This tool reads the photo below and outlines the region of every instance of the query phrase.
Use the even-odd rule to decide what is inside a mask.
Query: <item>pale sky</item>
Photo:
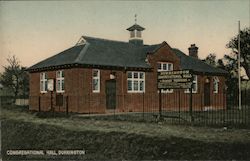
[[[204,58],[210,53],[215,53],[220,59],[224,54],[231,53],[225,46],[231,38],[237,34],[238,30],[238,21],[240,20],[242,29],[250,26],[250,0],[219,0],[205,1],[197,0],[189,1],[185,0],[173,1],[168,1],[72,1],[60,1],[56,2],[44,1],[19,1],[21,2],[0,1],[0,72],[3,71],[2,65],[6,65],[6,58],[10,55],[16,55],[24,66],[30,66],[42,60],[60,52],[74,45],[82,35],[104,38],[123,41],[128,41],[129,35],[127,28],[134,24],[134,15],[137,14],[137,23],[147,29],[142,33],[144,44],[156,44],[165,41],[172,47],[177,48],[188,54],[188,47],[194,42],[199,48],[199,57]]]

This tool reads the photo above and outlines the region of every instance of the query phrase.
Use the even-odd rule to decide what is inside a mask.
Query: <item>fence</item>
[[[16,98],[13,96],[0,96],[0,105],[3,106],[14,104],[18,106],[28,106],[29,104],[29,97],[27,96],[19,96]]]
[[[238,106],[238,97],[237,93],[231,94],[214,94],[210,96],[210,102],[208,106],[205,102],[205,98],[204,94],[193,94],[192,99],[192,109],[190,109],[190,94],[183,92],[163,93],[161,97],[161,108],[159,105],[159,93],[145,93],[137,94],[113,95],[97,94],[93,93],[80,96],[66,96],[54,94],[50,96],[49,95],[40,97],[34,96],[30,98],[30,104],[38,108],[35,110],[44,111],[57,111],[66,113],[73,112],[82,113],[75,116],[85,119],[118,120],[127,121],[133,121],[156,122],[161,121],[174,124],[181,124],[204,125],[211,126],[209,125],[224,126],[250,126],[250,90],[246,88],[242,91],[242,106],[240,110]]]

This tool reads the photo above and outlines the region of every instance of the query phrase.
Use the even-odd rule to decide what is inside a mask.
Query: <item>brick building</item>
[[[224,70],[213,67],[198,59],[198,48],[193,43],[189,48],[189,55],[184,54],[183,52],[175,48],[171,48],[165,41],[159,44],[151,45],[143,45],[142,32],[144,28],[135,23],[135,24],[127,29],[130,34],[129,42],[116,41],[90,37],[82,36],[76,45],[59,53],[32,66],[28,70],[30,73],[30,110],[37,110],[47,111],[51,110],[64,111],[67,105],[69,112],[86,113],[104,113],[112,111],[123,112],[129,112],[142,111],[145,106],[153,110],[157,110],[159,105],[159,91],[157,88],[157,71],[183,70],[192,70],[194,75],[193,98],[193,106],[194,110],[206,110],[210,108],[223,109],[225,106],[226,101],[224,96],[225,76],[227,74]],[[184,100],[189,100],[190,91],[184,89],[170,89],[166,90],[162,90],[162,97],[165,98],[162,105],[163,110],[176,110],[176,105],[178,102],[182,110],[188,110],[189,102]],[[48,80],[54,80],[54,91],[49,93],[48,88]],[[179,97],[177,99],[177,92]]]

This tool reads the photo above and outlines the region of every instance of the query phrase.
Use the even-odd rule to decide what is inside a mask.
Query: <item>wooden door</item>
[[[204,86],[204,106],[210,106],[210,83],[205,83]]]
[[[106,81],[106,91],[105,89],[106,93],[106,108],[109,109],[116,109],[116,81],[114,80],[110,80]]]

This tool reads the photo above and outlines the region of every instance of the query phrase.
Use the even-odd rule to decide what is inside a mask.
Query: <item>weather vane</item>
[[[137,14],[135,14],[135,25],[137,21]]]

